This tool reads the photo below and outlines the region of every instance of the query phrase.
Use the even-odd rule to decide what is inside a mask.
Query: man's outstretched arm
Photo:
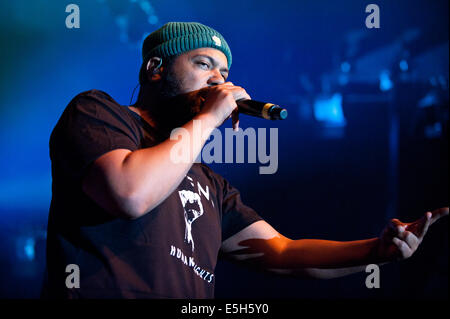
[[[345,242],[311,239],[291,240],[280,234],[271,226],[263,220],[254,223],[223,242],[222,249],[223,253],[236,261],[280,274],[295,275],[326,279],[344,276],[356,272],[364,270],[366,264],[378,264],[410,257],[417,249],[426,234],[428,227],[442,217],[448,215],[450,209],[446,207],[426,213],[421,219],[411,223],[403,223],[396,219],[391,220],[378,238]]]

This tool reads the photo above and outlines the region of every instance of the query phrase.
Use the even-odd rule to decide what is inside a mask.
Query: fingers
[[[408,223],[407,226],[406,230],[411,232],[415,234],[417,236],[423,238],[424,235],[428,229],[428,228],[430,224],[431,213],[427,212],[423,217],[411,223]]]
[[[235,109],[232,113],[231,118],[232,116],[232,123],[233,131],[238,131],[239,129],[239,112],[236,110]]]
[[[411,250],[415,251],[418,247],[421,241],[420,240],[414,233],[408,231],[403,228],[400,231],[399,229],[399,234],[395,237],[406,243]]]
[[[220,85],[226,88],[232,93],[234,98],[236,101],[242,99],[251,99],[251,98],[248,94],[243,88],[239,86],[235,86],[232,82],[226,82]],[[232,119],[232,125],[233,131],[238,131],[239,129],[239,113],[237,109],[235,109],[230,116]]]
[[[412,232],[421,239],[422,239],[427,232],[429,227],[430,226],[438,220],[443,217],[448,215],[448,207],[445,207],[434,210],[433,212],[426,212],[424,216],[416,221],[411,223],[407,223],[407,230]]]
[[[400,233],[399,232],[400,227],[407,225],[403,223],[399,220],[397,219],[391,219],[389,223],[388,224],[388,231],[391,236],[396,236]]]
[[[227,119],[232,118],[233,131],[238,131],[239,125],[239,119],[237,105],[237,101],[241,99],[251,99],[243,87],[235,86],[231,81],[217,85],[206,87],[207,93],[201,111],[202,113],[212,115],[217,127],[223,124]]]
[[[392,238],[392,243],[396,246],[397,250],[397,257],[403,259],[411,257],[418,247],[420,243],[420,239],[411,232],[406,231],[404,226],[398,226],[398,235]]]
[[[412,232],[407,230],[407,224],[403,223],[397,219],[392,219],[388,225],[388,231],[391,238],[392,242],[395,246],[397,250],[395,254],[398,258],[402,259],[409,258],[417,249],[420,243],[420,239]]]
[[[396,219],[391,219],[390,224],[393,227],[403,226],[405,224],[400,221],[401,220]]]
[[[232,93],[234,98],[236,101],[242,99],[251,99],[250,95],[245,91],[245,89],[239,86],[235,86],[232,82],[226,82],[217,86],[221,86],[227,89]]]
[[[430,213],[432,214],[431,219],[431,224],[432,224],[441,218],[445,216],[449,215],[449,207],[444,207],[437,209]]]
[[[420,241],[422,240],[427,232],[429,227],[432,223],[432,214],[431,212],[427,212],[423,218],[423,226],[422,231],[418,234]]]
[[[448,207],[444,207],[433,211],[434,212],[426,212],[424,216],[415,222],[409,223],[403,223],[397,219],[390,220],[383,236],[387,235],[386,239],[392,238],[392,242],[397,249],[395,255],[402,259],[410,257],[418,248],[428,230],[429,226],[439,219],[449,214]]]
[[[407,244],[412,248],[417,248],[418,245],[422,240],[427,231],[430,224],[430,218],[431,214],[428,212],[425,216],[415,222],[407,224],[408,223],[403,223],[397,219],[392,219],[388,225],[390,229],[390,233],[393,237],[397,237],[403,240],[407,238],[411,240]]]
[[[408,246],[406,242],[396,237],[393,238],[393,243],[395,244],[398,250],[398,257],[403,259],[405,258],[409,258],[413,253],[412,249]]]
[[[235,109],[230,116],[232,119],[232,125],[233,131],[238,131],[239,127],[239,114],[237,110],[238,109]],[[235,85],[231,82],[226,82],[222,84],[225,86],[230,87],[230,89],[242,89],[241,87],[233,86]]]

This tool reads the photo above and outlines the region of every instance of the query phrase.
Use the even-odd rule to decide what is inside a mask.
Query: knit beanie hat
[[[144,66],[151,57],[156,56],[163,58],[177,55],[192,50],[205,47],[209,47],[217,49],[223,52],[227,59],[229,69],[231,67],[232,57],[230,49],[227,43],[221,34],[215,30],[205,25],[194,22],[168,22],[159,29],[153,32],[145,38],[142,48],[143,65],[141,69],[140,79],[142,79],[142,73],[145,69]]]

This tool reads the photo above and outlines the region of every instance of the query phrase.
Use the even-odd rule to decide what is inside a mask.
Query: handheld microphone
[[[242,99],[236,101],[238,108],[239,113],[271,120],[282,120],[286,119],[288,114],[287,110],[277,105],[271,103],[261,102],[253,100],[246,99]]]

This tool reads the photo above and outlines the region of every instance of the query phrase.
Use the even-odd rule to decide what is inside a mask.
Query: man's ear
[[[161,74],[163,69],[162,66],[162,58],[158,57],[153,57],[151,58],[150,58],[146,66],[146,72],[148,80],[151,81],[159,80],[161,78]]]

